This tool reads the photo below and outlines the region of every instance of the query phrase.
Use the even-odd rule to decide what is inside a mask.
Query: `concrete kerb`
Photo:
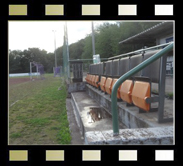
[[[78,105],[76,103],[75,99],[72,94],[71,92],[71,103],[73,107],[74,112],[76,119],[77,124],[80,129],[80,131],[83,137],[84,137],[84,125],[83,125],[79,111],[78,112],[79,108]]]
[[[95,144],[104,145],[109,144],[116,145],[114,144],[131,145],[172,145],[173,143],[173,127],[169,126],[171,127],[162,127],[150,128],[130,129],[120,129],[119,131],[119,135],[116,137],[113,136],[113,132],[112,130],[104,131],[97,131],[93,132],[93,131],[85,133],[85,144],[92,145],[97,145]]]

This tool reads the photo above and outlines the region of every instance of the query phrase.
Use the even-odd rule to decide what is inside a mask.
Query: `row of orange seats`
[[[146,102],[146,99],[150,97],[150,84],[149,82],[137,81],[127,80],[123,82],[118,89],[117,94],[117,98],[122,100],[130,104],[132,104],[132,103],[138,107],[146,111],[149,111],[150,109],[150,104]],[[100,83],[99,81],[99,77],[100,76],[96,75],[87,74],[86,78],[87,83],[97,88],[99,88],[100,86],[101,91],[106,92],[106,93],[111,95],[113,86],[118,79],[107,77],[101,76]]]

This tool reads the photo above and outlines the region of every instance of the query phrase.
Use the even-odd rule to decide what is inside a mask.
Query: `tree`
[[[85,42],[84,46],[83,50],[84,50],[81,56],[83,60],[84,59],[93,59],[92,44],[92,38],[91,34],[89,35],[87,35],[84,40],[84,44]]]
[[[20,61],[21,59],[21,51],[19,50],[12,50],[14,51],[9,51],[9,73],[20,73],[21,71]]]
[[[17,50],[9,51],[9,72],[12,73],[25,73],[30,72],[30,62],[32,62],[34,61],[39,63],[43,65],[44,67],[44,69],[47,73],[47,68],[50,71],[49,67],[53,60],[52,59],[48,60],[46,59],[50,57],[48,56],[47,58],[47,52],[45,50],[41,50],[38,48],[29,48],[28,50],[24,50],[24,51]],[[34,69],[31,71],[35,72],[36,70],[36,68],[32,68]],[[52,57],[54,57],[53,55]],[[52,67],[53,69],[53,66]]]
[[[55,65],[55,57],[54,53],[48,53],[46,56],[46,65],[47,63],[46,67],[45,72],[49,73],[53,73],[53,68]]]
[[[117,44],[119,40],[119,28],[116,24],[112,24],[104,23],[104,24],[100,26],[96,29],[97,33],[95,33],[96,39],[96,53],[97,51],[98,55],[99,53],[101,58],[108,58],[117,54],[118,50],[118,44]]]
[[[81,59],[82,56],[81,56],[84,50],[84,46],[85,44],[84,39],[79,40],[78,42],[74,43],[69,46],[69,51],[70,59]]]

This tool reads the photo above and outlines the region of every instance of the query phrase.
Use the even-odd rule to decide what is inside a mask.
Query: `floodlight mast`
[[[57,63],[56,50],[56,38],[55,34],[56,30],[52,30],[54,33],[54,42],[55,52],[54,50],[55,54],[55,67],[57,67]]]
[[[93,55],[95,55],[95,42],[94,29],[93,20],[92,22],[92,45],[93,51]]]
[[[64,71],[68,78],[70,79],[70,69],[69,54],[69,50],[68,41],[67,26],[67,22],[65,22],[64,29],[64,46],[65,50],[64,48],[65,52],[65,56],[64,54],[65,58],[65,61],[62,63],[66,63],[67,66],[63,65],[64,67]]]

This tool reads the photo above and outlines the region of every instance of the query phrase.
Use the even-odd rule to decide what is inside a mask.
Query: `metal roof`
[[[165,22],[160,23],[144,31],[126,39],[118,43],[121,44],[147,44],[154,43],[156,40],[158,38],[172,34],[173,34],[173,22],[169,22],[165,21]]]

